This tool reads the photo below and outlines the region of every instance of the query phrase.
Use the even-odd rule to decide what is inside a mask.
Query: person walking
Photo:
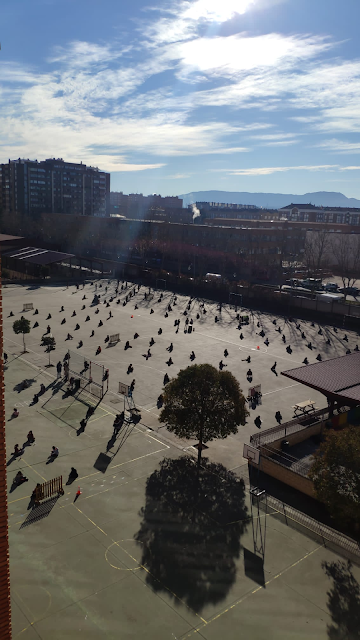
[[[262,421],[260,416],[257,416],[254,421],[255,424],[258,429],[260,429],[262,424]]]
[[[278,424],[281,424],[282,420],[283,419],[281,414],[280,411],[277,411],[275,414],[275,419],[277,420]]]
[[[61,376],[62,369],[62,365],[61,361],[58,361],[57,365],[56,366],[57,374],[57,378],[58,380]]]

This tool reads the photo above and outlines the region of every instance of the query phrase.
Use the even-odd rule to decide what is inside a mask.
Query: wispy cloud
[[[112,171],[142,171],[162,168],[170,158],[182,156],[243,154],[255,152],[261,147],[289,147],[297,144],[303,133],[335,135],[336,131],[349,132],[360,131],[360,60],[325,59],[338,44],[325,35],[237,32],[227,36],[217,28],[233,18],[252,12],[270,8],[282,0],[177,0],[161,8],[153,7],[146,12],[147,22],[137,22],[139,41],[130,44],[117,41],[98,43],[75,40],[62,47],[54,46],[42,71],[9,62],[2,62],[0,69],[0,104],[6,105],[5,115],[0,121],[0,152],[3,160],[15,156],[48,157],[54,153],[75,160],[82,160]],[[231,175],[264,175],[295,170],[330,171],[338,166],[330,164],[315,164],[310,166],[266,167],[232,170]],[[334,139],[315,144],[324,151],[359,153],[360,143]],[[298,132],[277,132],[272,129],[279,111],[285,111],[284,121]],[[155,89],[151,82],[155,77],[161,86]],[[174,176],[185,176],[180,169]]]
[[[239,175],[252,176],[269,175],[280,172],[297,171],[332,171],[338,168],[338,165],[304,165],[302,166],[264,167],[253,168],[239,169],[231,169],[225,170],[231,175]]]
[[[192,175],[190,174],[182,173],[178,173],[176,174],[164,176],[167,179],[186,179],[190,177]]]
[[[356,153],[360,153],[360,142],[352,142],[344,141],[336,139],[330,139],[332,140],[327,140],[319,143],[317,146],[332,151],[339,153],[349,153],[351,154]]]

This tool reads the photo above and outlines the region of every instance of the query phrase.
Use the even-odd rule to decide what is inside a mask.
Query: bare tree
[[[325,265],[328,259],[331,244],[329,232],[325,229],[320,229],[320,230],[307,233],[306,238],[304,252],[304,261],[309,275],[311,274],[316,275]]]
[[[344,290],[344,296],[346,299],[346,289],[354,286],[360,276],[360,235],[339,234],[333,236],[331,244],[333,255],[336,261],[336,269],[343,283]]]

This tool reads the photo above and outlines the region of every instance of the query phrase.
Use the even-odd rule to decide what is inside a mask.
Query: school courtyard
[[[311,399],[318,407],[326,406],[325,397],[280,375],[280,371],[299,366],[306,356],[313,363],[319,353],[324,360],[353,350],[360,339],[356,333],[300,321],[300,330],[287,318],[249,312],[225,305],[220,312],[215,303],[178,296],[175,304],[171,292],[152,292],[145,300],[143,285],[124,307],[125,298],[135,287],[129,283],[117,296],[116,282],[97,282],[100,304],[91,306],[96,286],[10,286],[3,290],[5,350],[8,357],[5,371],[9,502],[10,572],[11,571],[13,638],[22,640],[130,640],[136,638],[229,640],[242,636],[260,640],[356,638],[359,630],[360,566],[350,565],[319,537],[279,517],[273,506],[251,503],[247,479],[247,461],[242,458],[243,444],[257,431],[253,420],[260,415],[263,429],[275,425],[275,413],[279,410],[285,422],[293,417],[293,404]],[[171,378],[190,363],[191,350],[197,363],[207,362],[217,367],[221,360],[238,379],[246,396],[250,385],[261,384],[262,404],[252,410],[245,426],[224,441],[211,441],[203,455],[209,460],[197,481],[194,441],[179,441],[160,424],[157,400],[163,386],[165,373]],[[49,366],[49,356],[40,344],[49,324],[57,346],[50,354],[50,365],[62,361],[67,349],[77,354],[73,359],[91,361],[109,370],[109,389],[100,403],[96,394],[89,394],[89,387],[74,396],[65,393],[68,385],[56,377],[56,366]],[[130,384],[134,378],[134,402],[140,413],[140,421],[125,422],[117,434],[112,427],[116,415],[125,409],[118,383]],[[43,501],[39,507],[29,506],[35,485],[62,475],[65,493]],[[12,323],[23,315],[38,326],[25,336],[27,353],[23,354],[22,335],[14,335]],[[35,445],[25,446],[23,455],[13,458],[14,444],[24,444],[29,430],[34,431]],[[250,324],[239,329],[236,314],[249,314]],[[29,481],[14,487],[13,478],[20,469]],[[59,456],[53,462],[48,461],[52,446],[59,447]],[[79,476],[72,484],[68,481],[71,466],[76,468]],[[120,341],[110,346],[105,337],[119,333]],[[44,385],[45,393],[33,405],[33,395]],[[91,406],[94,410],[84,428],[80,424]],[[172,365],[166,348],[173,342]],[[23,312],[23,304],[33,304],[33,310]],[[252,370],[252,383],[246,378],[249,367]],[[11,419],[14,406],[20,415]]]

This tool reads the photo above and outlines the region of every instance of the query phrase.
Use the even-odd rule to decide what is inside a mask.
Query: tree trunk
[[[198,473],[200,468],[201,462],[202,449],[203,439],[203,427],[201,426],[199,434],[198,454],[198,462],[197,460],[198,468]]]
[[[22,336],[23,334],[23,342],[24,354],[26,350],[25,343],[25,335],[23,332]]]

